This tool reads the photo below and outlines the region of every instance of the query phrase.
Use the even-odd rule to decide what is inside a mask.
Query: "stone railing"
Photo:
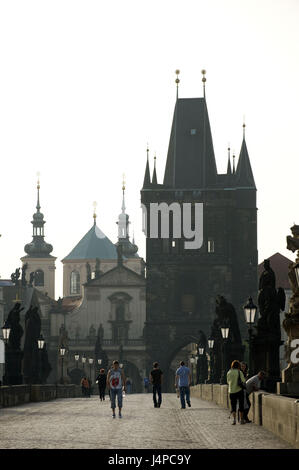
[[[264,427],[292,445],[296,448],[299,448],[299,400],[294,398],[285,397],[280,395],[272,394],[262,391],[250,393],[251,408],[248,416],[255,424],[264,426]],[[228,390],[228,385],[212,384],[201,384],[190,387],[192,396],[216,403],[216,404],[225,408],[230,409],[230,404]]]
[[[46,401],[62,398],[73,398],[82,396],[81,387],[73,384],[68,385],[50,384],[41,385],[37,384],[38,385],[25,385],[3,386],[0,387],[0,408],[19,405],[24,403]]]

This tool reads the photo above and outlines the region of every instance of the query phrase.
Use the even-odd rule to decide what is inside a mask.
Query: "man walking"
[[[109,370],[107,377],[107,386],[110,391],[111,407],[113,412],[112,417],[115,418],[116,398],[117,395],[117,399],[119,410],[119,418],[122,418],[121,410],[122,408],[122,397],[123,399],[122,390],[126,391],[125,390],[125,382],[126,384],[125,376],[123,370],[119,368],[119,362],[116,360],[113,361],[112,369]]]
[[[246,399],[248,404],[248,408],[244,409],[244,419],[246,423],[250,423],[251,422],[248,418],[248,414],[251,406],[251,403],[249,399],[249,395],[254,391],[258,391],[259,390],[261,386],[261,382],[265,377],[266,375],[264,371],[259,371],[258,374],[250,378],[246,381]]]
[[[101,367],[100,372],[96,379],[96,383],[98,383],[99,395],[101,401],[104,400],[105,400],[105,393],[107,377],[103,368],[102,369]]]
[[[158,366],[158,362],[154,362],[153,365],[153,369],[150,373],[150,383],[152,384],[153,388],[153,396],[154,408],[158,407],[160,408],[162,401],[162,395],[161,391],[162,385],[163,372],[161,370]],[[157,393],[158,395],[158,403],[157,400]]]
[[[180,367],[177,369],[175,379],[175,388],[179,388],[181,404],[181,408],[184,409],[186,408],[185,397],[187,403],[189,407],[191,407],[190,396],[190,390],[189,385],[190,387],[191,377],[190,370],[187,366],[186,368],[184,361],[180,361]]]

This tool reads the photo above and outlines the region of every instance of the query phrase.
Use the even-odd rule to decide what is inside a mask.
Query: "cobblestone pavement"
[[[161,408],[154,408],[151,394],[131,394],[124,398],[123,418],[112,419],[109,397],[102,403],[96,395],[89,398],[59,399],[54,401],[28,404],[9,408],[0,408],[0,449],[29,449],[113,449],[204,449],[292,449],[290,445],[263,428],[254,424],[232,426],[228,410],[222,408],[213,403],[204,401],[197,398],[192,398],[192,408],[180,409],[180,403],[175,394],[164,394]]]

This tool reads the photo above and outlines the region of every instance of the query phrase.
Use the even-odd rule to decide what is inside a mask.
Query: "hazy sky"
[[[20,259],[24,254],[24,245],[32,240],[32,218],[36,204],[36,173],[40,171],[41,189],[40,200],[45,219],[45,240],[55,246],[52,255],[56,256],[56,296],[62,295],[62,260],[92,226],[93,201],[97,201],[97,224],[114,243],[117,239],[116,221],[121,209],[122,173],[126,175],[126,204],[141,256],[145,256],[145,239],[141,229],[140,191],[143,181],[146,159],[146,144],[149,143],[151,170],[155,151],[157,155],[158,182],[162,183],[175,101],[175,69],[181,69],[179,97],[202,97],[201,69],[206,69],[206,95],[218,172],[226,172],[228,142],[238,157],[241,148],[243,116],[246,122],[246,140],[257,189],[259,262],[277,252],[294,259],[294,255],[286,249],[286,238],[294,221],[299,225],[298,209],[299,36],[299,0],[183,0],[151,0],[78,1],[74,0],[26,1],[7,0],[0,2],[0,145],[1,163],[0,276],[6,279],[21,264]]]

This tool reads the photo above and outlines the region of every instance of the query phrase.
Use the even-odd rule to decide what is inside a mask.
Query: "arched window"
[[[38,286],[43,287],[44,285],[44,272],[40,269],[39,269],[35,271],[34,282],[35,286]]]
[[[73,294],[79,294],[80,292],[80,275],[78,271],[73,271],[71,272],[70,283],[70,293]]]

